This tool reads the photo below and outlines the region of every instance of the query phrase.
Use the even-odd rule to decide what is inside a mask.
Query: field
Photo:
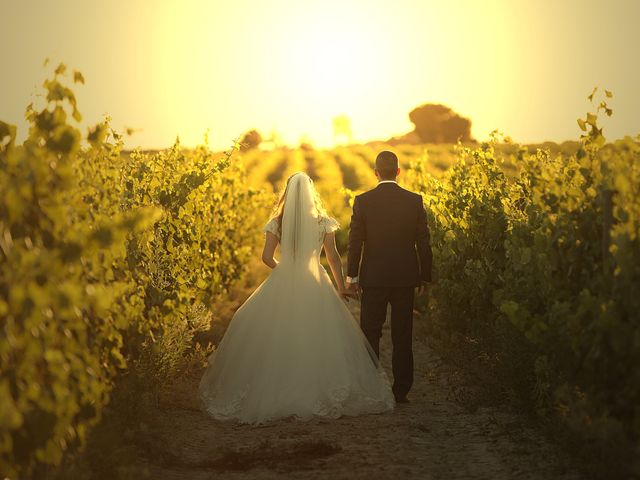
[[[277,196],[284,187],[287,177],[298,171],[306,171],[313,180],[328,212],[338,220],[343,227],[338,234],[339,247],[345,251],[347,228],[350,218],[350,200],[351,192],[360,192],[373,187],[377,182],[373,169],[373,163],[379,147],[357,145],[326,150],[300,149],[283,149],[272,151],[255,150],[238,154],[236,159],[248,173],[247,180],[251,186],[263,189]],[[453,159],[453,147],[433,146],[433,151],[437,152],[435,161],[428,161],[430,171],[435,175],[440,175],[450,166]],[[425,155],[425,146],[407,146],[397,150],[402,163],[402,168],[409,168],[410,163]]]
[[[0,472],[7,478],[42,478],[55,475],[57,465],[69,465],[88,442],[87,455],[110,449],[97,438],[118,438],[122,432],[104,434],[105,430],[136,422],[160,403],[165,387],[188,372],[197,374],[211,348],[206,339],[219,339],[232,311],[243,299],[229,293],[242,284],[247,294],[262,279],[255,267],[263,227],[278,192],[290,174],[303,169],[313,178],[328,210],[340,223],[339,246],[344,254],[352,195],[376,184],[371,162],[384,144],[344,146],[329,150],[297,149],[216,153],[203,146],[193,150],[176,146],[158,153],[123,152],[122,137],[104,121],[85,134],[73,123],[79,116],[73,91],[65,85],[65,68],[61,65],[47,84],[47,104],[27,110],[32,126],[28,140],[17,146],[14,127],[0,121]],[[630,138],[607,144],[597,123],[605,99],[580,122],[584,135],[574,143],[523,147],[511,144],[396,146],[403,172],[399,183],[424,195],[434,251],[436,280],[428,295],[418,300],[429,345],[442,357],[477,379],[484,401],[526,412],[584,457],[589,470],[621,478],[638,468],[638,439],[640,435],[640,239],[640,140]]]

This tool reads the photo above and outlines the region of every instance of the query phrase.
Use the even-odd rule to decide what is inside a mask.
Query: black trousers
[[[409,392],[413,382],[413,365],[412,338],[414,287],[362,287],[360,326],[375,352],[379,357],[379,342],[382,335],[382,327],[386,319],[387,305],[391,304],[391,331],[393,351],[392,356],[392,368],[394,380],[392,390],[397,399],[404,396]]]

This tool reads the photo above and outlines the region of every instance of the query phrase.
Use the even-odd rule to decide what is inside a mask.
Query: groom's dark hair
[[[381,178],[386,179],[396,179],[397,173],[399,166],[398,158],[393,152],[389,151],[383,151],[378,154],[376,158],[375,167],[379,174]]]

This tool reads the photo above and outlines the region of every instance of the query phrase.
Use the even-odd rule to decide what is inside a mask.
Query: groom
[[[347,275],[347,289],[354,294],[362,291],[360,325],[375,352],[379,357],[379,342],[386,317],[387,305],[391,304],[392,366],[394,380],[393,393],[398,403],[408,403],[407,396],[413,382],[412,332],[414,289],[419,286],[419,293],[423,293],[431,280],[432,254],[425,210],[420,195],[401,188],[395,180],[400,171],[397,156],[391,151],[382,151],[376,158],[375,172],[379,182],[377,187],[355,197],[349,236]]]

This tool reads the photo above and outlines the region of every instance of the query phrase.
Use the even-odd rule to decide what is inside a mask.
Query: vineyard
[[[578,141],[562,146],[518,146],[496,140],[479,145],[438,145],[386,147],[382,144],[343,146],[331,150],[289,149],[213,152],[205,145],[189,151],[178,144],[160,153],[123,152],[123,138],[105,121],[83,134],[76,125],[81,116],[62,64],[45,84],[46,104],[26,110],[32,128],[24,144],[15,144],[15,128],[0,121],[0,473],[7,478],[37,478],[84,444],[108,405],[125,405],[132,412],[192,359],[201,360],[207,352],[193,338],[218,320],[217,303],[245,274],[261,243],[260,231],[279,191],[290,174],[303,169],[312,177],[329,213],[339,220],[338,248],[345,253],[352,195],[376,185],[373,162],[380,149],[393,149],[401,160],[401,184],[422,194],[428,211],[437,277],[428,298],[419,299],[433,344],[447,359],[465,359],[484,381],[512,403],[555,426],[614,475],[625,475],[639,453],[640,417],[640,137],[605,143],[597,114],[611,114],[604,97],[579,124],[584,133]],[[83,83],[82,75],[74,71],[73,82]]]

